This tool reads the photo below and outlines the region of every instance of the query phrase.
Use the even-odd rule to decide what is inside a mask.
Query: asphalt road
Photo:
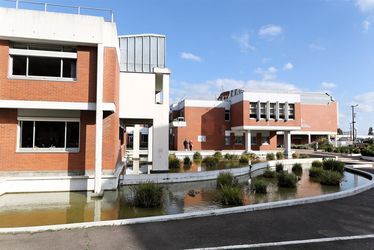
[[[114,227],[103,227],[75,230],[70,230],[30,234],[0,235],[0,249],[133,249],[179,249],[209,247],[300,240],[342,236],[348,236],[374,234],[374,190],[370,190],[355,196],[332,201],[260,211],[220,216],[209,217],[159,223],[151,223]],[[370,239],[342,241],[264,248],[267,249],[374,249],[374,240]]]

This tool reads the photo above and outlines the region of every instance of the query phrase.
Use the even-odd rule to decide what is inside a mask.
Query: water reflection
[[[182,213],[212,209],[221,208],[221,204],[217,202],[216,181],[205,181],[203,182],[196,182],[164,185],[165,190],[164,203],[162,208],[153,209],[137,208],[132,206],[128,201],[130,194],[130,187],[125,186],[116,191],[106,191],[102,200],[92,200],[89,195],[85,192],[36,193],[30,194],[11,194],[0,196],[0,227],[15,227],[71,223],[129,218],[151,216]],[[269,180],[268,194],[254,194],[250,192],[249,188],[246,184],[249,177],[243,176],[239,178],[239,182],[243,183],[243,187],[245,192],[245,204],[252,204],[311,196],[340,191],[364,184],[369,181],[365,178],[346,172],[344,179],[340,186],[335,187],[327,186],[322,186],[318,183],[309,180],[308,171],[304,171],[301,180],[297,183],[297,188],[278,188],[275,180]]]

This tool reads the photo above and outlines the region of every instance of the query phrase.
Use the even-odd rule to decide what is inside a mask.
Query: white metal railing
[[[55,7],[64,9],[68,9],[75,10],[75,14],[81,15],[83,11],[89,11],[102,12],[102,17],[106,20],[108,16],[103,14],[105,13],[109,14],[109,20],[114,23],[114,14],[113,10],[109,9],[80,6],[67,5],[57,4],[52,3],[40,2],[24,0],[0,0],[3,2],[9,2],[14,3],[14,7],[17,9],[30,9],[28,8],[22,8],[22,4],[24,4],[36,6],[42,6],[45,12],[64,12],[62,11],[51,11],[51,7]],[[66,11],[65,11],[67,13],[71,13]],[[91,15],[86,13],[85,13],[87,15]]]

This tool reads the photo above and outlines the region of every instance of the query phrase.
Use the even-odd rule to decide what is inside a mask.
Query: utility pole
[[[355,143],[355,122],[356,124],[355,119],[355,115],[356,115],[354,110],[356,106],[357,108],[358,106],[358,104],[354,105],[351,105],[352,111],[352,135],[353,143]]]

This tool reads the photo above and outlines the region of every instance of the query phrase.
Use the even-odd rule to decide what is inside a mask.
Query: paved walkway
[[[313,239],[330,237],[360,235],[374,234],[374,190],[370,190],[355,196],[337,200],[312,204],[245,213],[201,218],[160,223],[153,223],[114,227],[104,227],[32,234],[0,235],[0,249],[132,249],[178,249],[235,245]],[[374,240],[369,238],[364,240],[351,240],[344,242],[339,241],[326,243],[317,243],[301,246],[305,248],[315,248],[368,249],[373,248]],[[276,249],[300,248],[300,245],[276,247]]]

